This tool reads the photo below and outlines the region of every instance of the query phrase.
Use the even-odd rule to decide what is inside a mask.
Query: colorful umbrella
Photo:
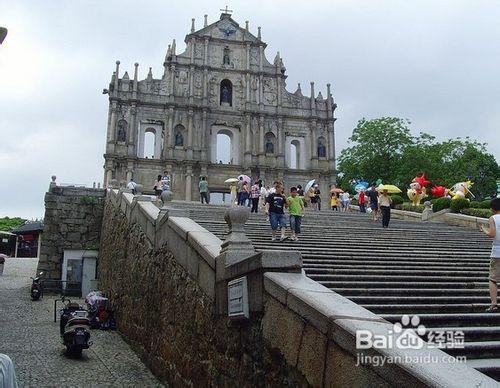
[[[313,185],[314,185],[315,181],[315,179],[312,180],[311,180],[306,184],[305,188],[305,192],[308,192]]]
[[[224,183],[234,183],[238,182],[238,179],[236,178],[230,178],[226,180],[225,179]]]
[[[252,183],[251,182],[251,178],[249,176],[245,175],[244,176],[243,174],[238,176],[238,180],[242,179],[242,180],[248,184]]]
[[[344,191],[342,189],[338,188],[332,188],[330,192],[333,193],[344,193]]]
[[[380,192],[386,190],[391,194],[396,194],[401,193],[401,191],[397,186],[388,184],[382,184],[378,186],[377,190]]]

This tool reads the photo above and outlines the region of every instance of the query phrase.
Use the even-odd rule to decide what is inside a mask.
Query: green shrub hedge
[[[462,198],[458,198],[460,199],[455,199],[451,200],[450,208],[453,213],[460,213],[461,210],[470,207],[470,202],[468,199]]]
[[[402,196],[398,195],[391,195],[391,196],[393,203],[394,206],[399,205],[404,203],[404,200]]]
[[[424,205],[420,205],[414,206],[410,203],[405,203],[396,205],[395,204],[395,208],[399,210],[409,211],[413,212],[422,213],[425,207]]]
[[[461,213],[466,215],[483,218],[487,218],[492,217],[493,213],[490,209],[476,208],[465,208],[461,210]]]
[[[438,198],[431,200],[431,202],[433,205],[432,207],[434,212],[437,212],[441,210],[450,208],[451,202],[452,200],[449,198]]]
[[[471,201],[470,204],[470,208],[479,209],[490,209],[491,205],[491,201],[489,200],[484,200],[482,201]]]

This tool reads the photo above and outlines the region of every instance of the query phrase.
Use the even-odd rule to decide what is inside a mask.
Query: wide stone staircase
[[[316,212],[308,209],[303,220],[302,234],[299,241],[271,242],[270,227],[264,213],[252,214],[246,225],[246,232],[257,250],[299,250],[302,254],[305,272],[309,277],[391,322],[401,322],[403,315],[418,316],[422,325],[431,330],[463,331],[466,344],[462,348],[442,349],[453,356],[466,356],[469,365],[500,381],[500,313],[484,313],[489,304],[488,289],[489,255],[491,244],[487,237],[475,230],[438,223],[392,220],[389,229],[383,229],[379,222],[371,222],[368,215],[356,213],[340,213],[327,210]],[[223,216],[227,207],[215,205],[176,202],[174,206],[188,208],[190,217],[223,240],[227,229]]]

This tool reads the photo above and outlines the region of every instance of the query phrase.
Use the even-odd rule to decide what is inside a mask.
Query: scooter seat
[[[72,318],[71,320],[70,318],[66,324],[66,327],[83,326],[90,326],[90,320],[87,318]]]
[[[89,330],[89,326],[87,325],[75,325],[71,327],[67,327],[65,330],[64,335],[65,336],[68,334],[73,334],[77,329],[81,329],[87,331]]]

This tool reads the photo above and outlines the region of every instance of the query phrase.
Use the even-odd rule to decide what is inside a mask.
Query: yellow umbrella
[[[387,190],[388,193],[392,194],[396,194],[401,193],[401,191],[397,186],[388,184],[382,184],[378,186],[377,191],[381,192],[385,190]]]
[[[234,183],[238,182],[238,179],[236,178],[230,178],[226,180],[225,179],[224,183]]]

